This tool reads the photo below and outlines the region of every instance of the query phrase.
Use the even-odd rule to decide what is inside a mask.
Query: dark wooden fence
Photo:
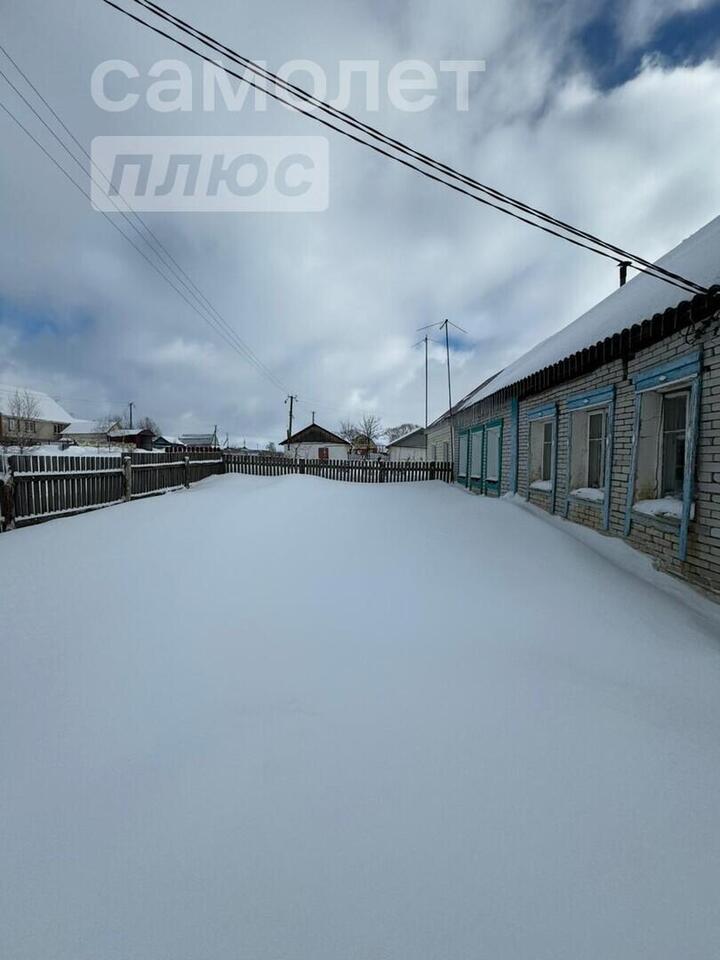
[[[122,456],[44,456],[22,455],[8,457],[4,483],[0,480],[0,511],[3,529],[35,523],[61,516],[87,511],[184,487],[212,475],[224,472],[224,461],[220,451],[195,452],[181,456],[176,453],[152,453],[136,452]]]
[[[392,462],[357,460],[294,460],[281,456],[251,457],[210,450],[171,451],[162,453],[135,452],[121,456],[44,456],[24,455],[7,457],[4,480],[0,463],[0,528],[4,530],[87,511],[181,488],[216,474],[231,473],[265,476],[303,474],[350,482],[371,483],[437,480],[452,481],[452,468],[450,463]]]
[[[452,481],[452,467],[451,463],[414,461],[392,462],[361,460],[313,460],[276,457],[247,457],[236,455],[226,455],[226,472],[263,476],[274,476],[288,474],[305,474],[336,480],[361,483],[404,482],[435,480]]]

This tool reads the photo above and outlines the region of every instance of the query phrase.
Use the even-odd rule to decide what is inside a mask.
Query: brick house
[[[709,293],[693,296],[644,273],[637,276],[572,323],[537,346],[461,401],[452,414],[456,481],[476,493],[493,496],[516,492],[544,510],[626,540],[653,557],[660,567],[720,596],[720,275],[720,216],[662,258],[658,263],[709,288]]]

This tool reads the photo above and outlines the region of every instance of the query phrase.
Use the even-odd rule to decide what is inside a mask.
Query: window
[[[528,479],[530,488],[547,492],[552,491],[553,485],[556,435],[555,426],[556,406],[552,404],[537,411],[529,413],[529,446]]]
[[[542,466],[540,479],[543,481],[550,481],[552,476],[553,431],[553,425],[551,421],[545,421],[542,425],[543,430],[542,443]]]
[[[13,432],[17,431],[17,426],[15,418],[7,418],[7,427],[8,431]]]
[[[318,447],[318,459],[324,461],[329,460],[329,447]]]
[[[681,394],[668,394],[663,397],[662,412],[662,450],[661,473],[661,496],[682,497],[685,468],[685,453],[687,418],[687,393]]]
[[[604,482],[605,456],[606,416],[604,411],[588,413],[587,470],[587,487],[599,489],[603,487]]]
[[[458,473],[460,477],[467,477],[468,459],[468,433],[464,433],[459,435],[459,464]]]
[[[500,471],[500,426],[488,428],[486,435],[486,480],[490,482],[498,482]]]
[[[483,430],[474,430],[471,435],[471,477],[476,480],[482,478],[482,454],[483,434]]]
[[[32,420],[25,420],[25,433],[36,433],[36,422]]]
[[[63,424],[56,424],[58,423],[54,424],[54,434],[57,435],[61,434],[63,432],[64,426]]]

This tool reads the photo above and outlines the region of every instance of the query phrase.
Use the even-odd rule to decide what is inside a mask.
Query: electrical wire
[[[194,282],[139,215],[121,195],[123,202],[151,239],[147,239],[126,212],[120,208],[93,176],[89,174],[91,180],[103,193],[139,237],[153,252],[162,264],[197,302],[201,310],[191,304],[196,312],[218,332],[226,342],[231,339],[236,350],[278,389],[285,393],[288,389],[259,359],[231,326],[213,306]],[[100,172],[106,181],[110,182],[103,172],[92,160],[90,156],[64,122],[10,55],[0,43],[0,49],[91,163],[94,168]],[[83,172],[87,173],[81,162],[5,73],[0,68],[0,74],[3,78]],[[159,274],[178,292],[178,288],[152,263]],[[209,311],[212,315],[209,320],[202,311]],[[68,177],[76,187],[81,188],[72,178]],[[132,245],[150,262],[137,246]],[[82,191],[90,200],[89,194]],[[130,241],[124,232],[119,231]],[[30,135],[24,126],[24,131]],[[39,142],[33,138],[39,147]]]
[[[370,135],[403,154],[419,160],[446,175],[487,193],[515,209],[509,209],[446,180],[402,158],[341,128],[267,88],[227,68],[225,72],[321,124],[437,182],[538,229],[617,262],[621,256],[637,269],[693,294],[707,292],[705,287],[591,235],[480,183],[376,130],[370,126],[318,99],[238,54],[148,0],[131,1],[166,21],[185,34],[228,56],[268,81],[331,115],[357,130]],[[191,53],[216,66],[213,59],[163,30],[120,6],[112,0],[101,0],[107,5]],[[568,236],[553,227],[539,223],[518,212],[519,209],[575,235]]]

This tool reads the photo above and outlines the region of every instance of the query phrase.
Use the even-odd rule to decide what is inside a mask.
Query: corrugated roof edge
[[[626,357],[696,323],[707,319],[720,309],[720,285],[713,285],[706,294],[698,294],[689,301],[685,300],[672,307],[591,345],[494,392],[484,394],[471,404],[467,404],[468,408],[490,398],[502,398],[514,396],[525,397],[538,393],[592,371],[605,364]],[[482,387],[472,392],[478,392]]]

